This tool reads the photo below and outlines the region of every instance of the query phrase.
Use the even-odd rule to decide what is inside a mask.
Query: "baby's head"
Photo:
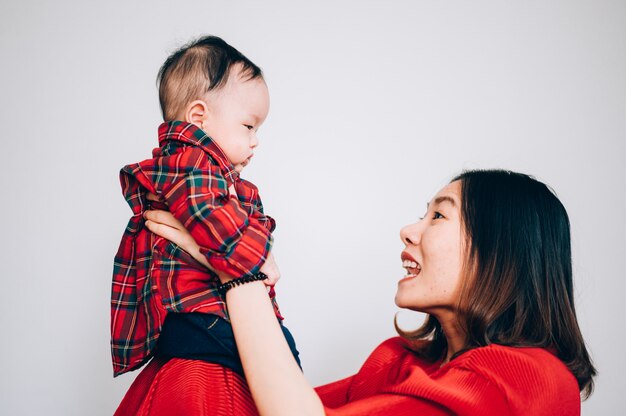
[[[257,130],[266,118],[269,108],[269,94],[260,68],[231,46],[218,37],[205,36],[184,46],[170,55],[161,68],[158,75],[159,95],[163,117],[166,122],[176,120],[189,122],[200,128],[218,144],[238,172],[249,163],[254,148],[258,145]]]

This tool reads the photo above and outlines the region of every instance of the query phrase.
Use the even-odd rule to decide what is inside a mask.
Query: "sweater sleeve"
[[[406,343],[398,338],[393,338],[382,343],[368,358],[357,374],[347,379],[317,389],[327,414],[332,416],[371,415],[494,415],[507,415],[511,413],[505,396],[497,385],[482,374],[472,370],[451,365],[440,368],[437,363],[428,363],[416,357],[407,347]]]
[[[325,406],[325,414],[329,416],[385,416],[389,415],[400,416],[413,416],[417,415],[440,416],[449,416],[455,414],[438,405],[407,396],[392,394],[380,394],[365,399],[353,401],[337,408],[333,408]]]
[[[236,278],[257,273],[269,254],[272,243],[271,231],[241,205],[237,197],[229,195],[227,181],[222,175],[218,166],[212,164],[201,149],[189,147],[182,152],[160,158],[159,169],[154,169],[152,162],[140,172],[133,172],[137,177],[144,175],[144,182],[154,184],[155,190],[167,203],[170,211],[189,231],[200,247],[200,252],[205,256],[212,267]]]
[[[488,416],[499,416],[511,414],[505,398],[496,386],[476,373],[464,372],[458,375],[456,382],[449,380],[445,384],[433,385],[426,380],[412,379],[398,384],[386,382],[384,387],[379,391],[353,399],[348,395],[349,386],[342,385],[345,380],[339,381],[340,385],[335,388],[331,385],[322,387],[317,390],[324,405],[326,414],[330,416],[356,416],[395,415],[399,416],[420,415],[438,416],[448,415],[471,416],[479,415]]]
[[[337,407],[343,405],[347,402],[349,388],[354,376],[353,376],[314,388],[325,406],[332,407]]]

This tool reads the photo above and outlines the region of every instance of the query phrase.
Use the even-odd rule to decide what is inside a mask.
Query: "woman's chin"
[[[394,301],[396,305],[400,308],[407,309],[411,309],[411,307],[409,303],[402,294],[398,291],[396,294]]]

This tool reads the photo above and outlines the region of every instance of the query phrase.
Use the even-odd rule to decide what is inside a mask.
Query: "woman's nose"
[[[416,224],[411,224],[403,227],[400,231],[400,235],[402,242],[406,245],[415,245],[419,243],[420,238],[419,227],[419,223],[414,223]]]

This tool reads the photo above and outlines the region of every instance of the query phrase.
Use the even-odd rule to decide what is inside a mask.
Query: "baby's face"
[[[235,168],[239,173],[248,164],[253,156],[253,150],[258,144],[257,132],[267,116],[269,109],[269,92],[264,80],[260,77],[250,80],[241,76],[238,67],[234,67],[225,86],[211,96],[207,102],[209,108],[205,119],[202,124],[202,129],[218,144]]]

